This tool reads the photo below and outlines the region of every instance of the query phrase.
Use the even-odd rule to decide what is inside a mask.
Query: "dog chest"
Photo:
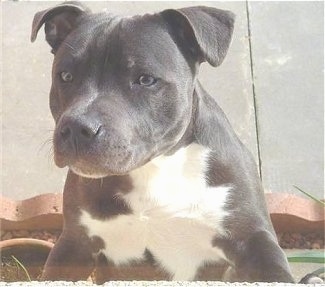
[[[224,208],[230,186],[210,187],[206,185],[204,177],[206,161],[209,151],[197,145],[191,145],[168,157],[159,157],[141,168],[131,173],[134,189],[126,195],[120,195],[133,212],[131,214],[118,216],[111,219],[101,220],[92,217],[87,211],[83,210],[80,220],[81,224],[86,228],[89,237],[98,236],[105,242],[105,249],[101,251],[116,264],[126,263],[133,259],[142,259],[146,249],[151,252],[156,262],[164,269],[170,273],[175,280],[188,280],[193,279],[198,268],[205,262],[218,260],[225,257],[222,251],[212,246],[212,240],[217,234],[221,235],[225,233],[222,226],[223,219],[227,214]]]

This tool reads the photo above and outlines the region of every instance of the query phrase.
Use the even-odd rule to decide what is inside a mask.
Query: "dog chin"
[[[82,177],[96,179],[103,178],[108,176],[117,175],[116,173],[110,172],[105,172],[93,170],[87,170],[81,169],[75,166],[69,166],[70,170],[77,175],[78,175]]]
[[[86,178],[94,179],[98,179],[103,178],[109,176],[114,174],[107,173],[103,173],[94,171],[90,172],[86,171],[88,172],[83,171],[80,169],[76,167],[70,166],[72,167],[69,167],[72,172],[79,176]]]
[[[94,170],[84,170],[74,166],[69,166],[70,170],[77,175],[85,178],[96,179],[104,178],[110,176],[119,176],[124,175],[128,172],[116,171],[107,171],[103,172]]]

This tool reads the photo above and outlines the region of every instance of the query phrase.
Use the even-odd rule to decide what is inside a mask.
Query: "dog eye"
[[[73,77],[71,73],[69,72],[64,71],[60,73],[60,75],[61,79],[65,82],[71,82],[73,79]]]
[[[150,86],[154,85],[157,81],[158,80],[153,77],[149,75],[143,75],[141,76],[140,76],[138,80],[138,84],[142,85],[143,86]]]

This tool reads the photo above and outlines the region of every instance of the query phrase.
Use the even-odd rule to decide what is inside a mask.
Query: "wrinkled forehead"
[[[109,60],[122,62],[130,67],[134,65],[144,65],[149,66],[154,65],[156,69],[160,65],[166,67],[167,65],[171,69],[176,69],[185,64],[178,61],[184,61],[177,46],[168,31],[168,28],[164,21],[157,15],[149,15],[129,17],[119,17],[108,14],[92,15],[87,19],[74,31],[69,36],[63,44],[62,50],[66,51],[61,54],[67,54],[67,49],[71,57],[83,59],[89,56],[98,55],[102,57],[95,57]]]
[[[151,64],[154,58],[154,65],[159,65],[168,66],[172,69],[178,67],[177,59],[180,53],[178,48],[168,31],[167,27],[163,20],[157,16],[152,15],[149,15],[136,18],[124,19],[121,21],[120,38],[121,50],[127,55],[130,64],[136,63],[138,61],[142,63],[144,62],[149,65]]]

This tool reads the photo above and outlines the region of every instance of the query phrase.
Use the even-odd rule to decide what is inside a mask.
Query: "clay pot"
[[[63,220],[62,213],[62,193],[51,193],[44,194],[24,200],[18,201],[0,196],[0,205],[2,209],[0,217],[0,225],[2,229],[7,231],[14,230],[58,230],[62,229]],[[274,192],[265,194],[268,208],[276,232],[324,232],[324,208],[314,201],[292,194],[278,193]]]
[[[3,276],[2,280],[7,281],[27,281],[29,280],[28,276],[29,276],[31,280],[37,280],[41,274],[44,265],[50,251],[55,244],[42,240],[27,238],[15,238],[17,239],[12,239],[0,241],[0,250],[2,266],[1,265]],[[24,271],[24,267],[28,274]],[[14,259],[15,257],[17,261]],[[22,268],[20,264],[23,266]]]

